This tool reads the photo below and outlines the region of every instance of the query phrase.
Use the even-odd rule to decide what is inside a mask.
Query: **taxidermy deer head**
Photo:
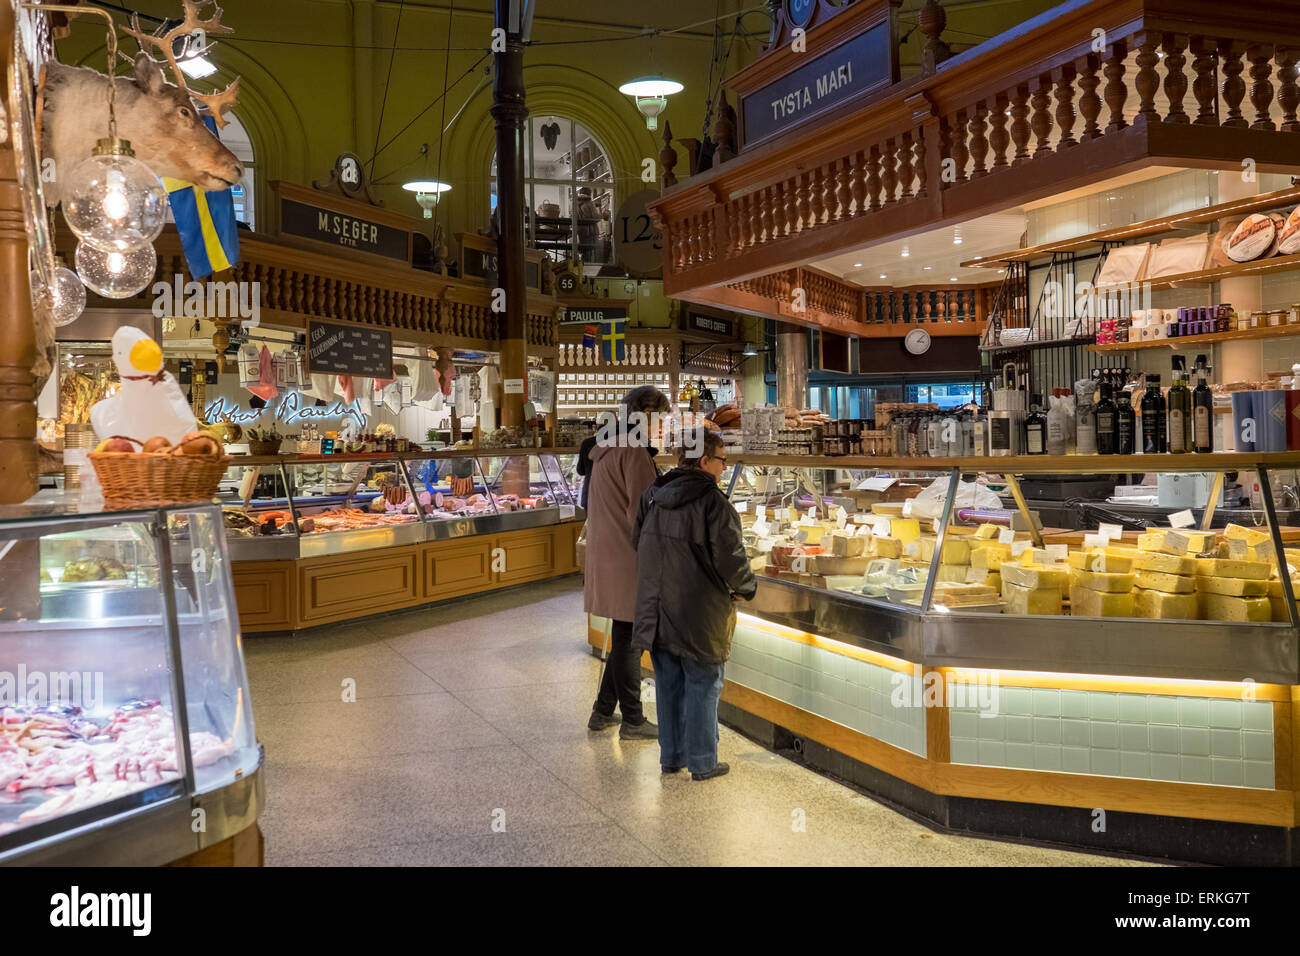
[[[129,141],[137,157],[159,176],[189,181],[206,190],[221,190],[237,183],[243,175],[243,164],[208,130],[194,101],[205,104],[219,128],[229,125],[223,114],[234,107],[238,93],[238,78],[221,93],[204,95],[190,92],[175,57],[173,42],[202,30],[204,35],[234,32],[220,23],[222,9],[214,4],[213,16],[205,20],[198,15],[203,3],[182,0],[185,15],[182,23],[162,36],[142,32],[136,15],[128,32],[142,47],[134,59],[134,77],[115,77],[118,136]],[[58,173],[70,170],[89,157],[98,140],[108,135],[107,90],[108,77],[90,68],[72,67],[50,61],[44,79],[41,127],[43,156],[55,159],[55,181],[45,183],[45,197],[51,207],[60,200]],[[145,51],[146,44],[160,49],[171,68],[176,84],[167,83],[160,63]]]

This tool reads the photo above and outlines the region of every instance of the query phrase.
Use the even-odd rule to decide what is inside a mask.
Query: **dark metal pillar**
[[[500,287],[505,290],[505,310],[501,317],[501,375],[503,382],[526,379],[526,347],[525,334],[527,303],[524,249],[525,245],[524,214],[525,209],[523,136],[527,114],[523,76],[523,43],[518,0],[495,0],[495,26],[505,32],[505,49],[494,54],[494,76],[492,116],[496,123],[498,196],[500,231],[498,242]],[[503,392],[500,417],[503,425],[521,425],[523,421],[523,395]],[[512,6],[516,15],[512,23]]]

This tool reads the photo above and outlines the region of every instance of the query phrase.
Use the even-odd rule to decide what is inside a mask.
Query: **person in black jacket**
[[[642,497],[632,540],[637,550],[638,582],[633,647],[650,651],[655,674],[662,772],[672,774],[689,767],[694,781],[724,775],[730,768],[717,760],[718,725],[717,710],[735,622],[735,602],[752,599],[758,587],[746,555],[739,517],[717,484],[728,460],[720,436],[700,429],[685,437],[677,468],[658,478]]]

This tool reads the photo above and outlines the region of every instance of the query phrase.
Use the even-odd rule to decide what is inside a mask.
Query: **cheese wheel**
[[[1297,206],[1288,216],[1277,238],[1277,253],[1284,255],[1300,253],[1300,206]]]
[[[1235,262],[1248,262],[1267,256],[1275,246],[1277,235],[1277,223],[1270,215],[1257,213],[1246,217],[1225,241],[1224,250],[1228,257]]]

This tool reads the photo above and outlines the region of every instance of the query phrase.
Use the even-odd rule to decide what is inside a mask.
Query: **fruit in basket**
[[[222,446],[212,435],[201,432],[190,432],[169,453],[174,454],[199,457],[219,457],[222,453]]]
[[[101,453],[109,452],[126,453],[132,453],[136,451],[135,443],[131,440],[120,436],[112,436],[100,442],[95,451]]]
[[[142,451],[146,453],[158,453],[165,452],[172,447],[171,443],[165,436],[156,436],[147,440],[142,447]]]

